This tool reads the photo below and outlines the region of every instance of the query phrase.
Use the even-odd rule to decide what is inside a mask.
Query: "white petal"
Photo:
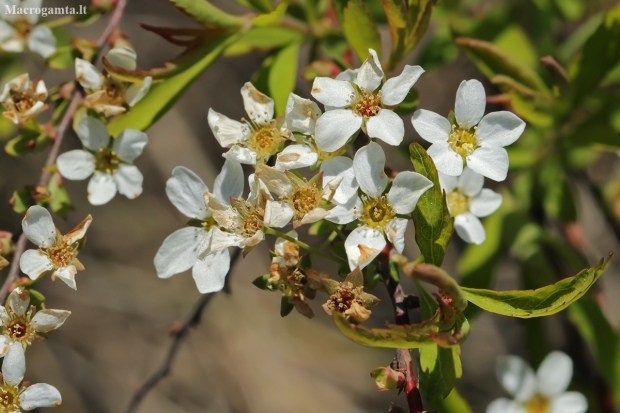
[[[85,147],[93,151],[95,151],[107,147],[110,139],[109,133],[105,125],[95,117],[85,116],[80,119],[78,125],[77,134]]]
[[[380,145],[374,142],[370,142],[367,146],[361,148],[356,152],[353,163],[353,167],[357,181],[362,191],[371,197],[380,196],[386,188],[388,182],[388,178],[384,171],[386,158],[383,150]]]
[[[35,205],[28,209],[22,221],[22,228],[24,233],[31,242],[40,247],[47,248],[51,246],[54,243],[56,235],[56,228],[52,219],[51,215],[48,210],[40,206]]]
[[[2,49],[7,51],[9,50],[4,49],[3,45],[4,41],[9,39],[13,36],[14,30],[12,26],[10,25],[5,21],[1,19],[0,20],[0,49]]]
[[[294,212],[290,206],[282,202],[267,201],[265,206],[265,210],[264,221],[265,226],[276,228],[280,228],[286,226],[291,220],[293,216]]]
[[[217,140],[222,147],[228,147],[231,145],[244,141],[250,133],[249,128],[246,124],[231,119],[209,108],[208,117],[208,123],[211,130]]]
[[[503,398],[501,398],[493,401],[486,409],[486,413],[527,413],[526,409],[514,401]]]
[[[412,117],[412,123],[417,133],[425,140],[432,143],[446,141],[448,140],[451,132],[451,124],[446,118],[434,112],[422,109],[418,109]]]
[[[311,224],[317,222],[326,217],[330,212],[322,208],[317,208],[313,209],[302,217],[301,221],[299,221],[299,225],[304,225]]]
[[[360,69],[346,69],[346,70],[338,74],[335,78],[337,80],[344,80],[352,82],[356,81],[359,70]]]
[[[280,170],[264,165],[259,165],[256,169],[256,175],[260,180],[271,192],[281,197],[289,195],[292,190],[292,186],[291,181],[286,173]]]
[[[77,268],[73,265],[69,265],[69,266],[57,269],[52,275],[60,279],[71,288],[75,290],[77,289],[76,287],[75,276],[77,272]]]
[[[539,367],[537,373],[538,389],[541,394],[550,398],[557,396],[566,391],[572,379],[573,371],[573,362],[571,358],[563,352],[555,351],[547,355]]]
[[[272,120],[274,112],[274,101],[270,98],[256,89],[249,81],[241,88],[241,93],[243,100],[245,110],[251,120],[257,124],[262,125]]]
[[[427,153],[433,160],[438,171],[446,175],[453,176],[459,176],[463,170],[463,160],[461,156],[452,150],[447,142],[435,142],[428,148]]]
[[[63,153],[57,159],[56,163],[60,174],[65,178],[71,180],[83,180],[92,175],[95,169],[95,160],[93,155],[86,151],[78,149]]]
[[[484,182],[484,177],[481,175],[475,172],[469,167],[465,167],[461,175],[458,179],[458,187],[462,192],[471,197],[478,195],[482,189]]]
[[[228,158],[225,162],[221,171],[216,178],[214,182],[214,195],[225,203],[229,203],[230,197],[239,198],[243,194],[245,177],[240,163]]]
[[[208,250],[206,250],[206,253],[212,253],[224,250],[225,248],[232,247],[239,247],[244,240],[242,237],[236,234],[221,231],[219,228],[215,227],[212,230],[212,237],[210,245]]]
[[[508,155],[505,149],[500,147],[478,147],[471,155],[467,156],[467,166],[471,168],[474,171],[486,177],[496,181],[504,181],[507,175],[509,163]]]
[[[366,226],[361,226],[352,231],[348,236],[345,242],[345,248],[350,268],[352,270],[359,266],[361,270],[370,263],[385,247],[387,243],[384,236],[380,231],[372,229]]]
[[[454,223],[455,229],[460,238],[469,243],[473,243],[479,245],[483,243],[486,238],[486,234],[481,222],[477,217],[470,213],[465,213],[456,216]]]
[[[424,71],[420,66],[415,66],[405,65],[402,73],[398,76],[387,80],[381,89],[382,93],[382,104],[389,106],[394,106],[400,104],[406,97],[415,83]]]
[[[29,276],[33,280],[38,278],[43,273],[52,269],[53,269],[53,264],[47,256],[39,250],[35,250],[31,249],[24,252],[20,258],[20,268],[22,272]]]
[[[125,46],[116,46],[110,49],[106,55],[106,59],[114,66],[119,67],[133,71],[137,68],[137,56],[135,51],[129,47]]]
[[[173,169],[171,178],[166,181],[166,194],[171,202],[181,213],[190,218],[204,220],[208,215],[204,200],[204,193],[210,190],[203,181],[194,172],[183,166],[178,166]]]
[[[357,218],[356,210],[362,209],[362,203],[358,196],[354,195],[348,202],[341,204],[336,204],[336,206],[330,210],[328,214],[325,218],[329,221],[338,224],[346,224],[352,222]]]
[[[79,82],[82,87],[89,90],[98,90],[102,87],[104,79],[101,74],[94,65],[87,61],[76,57],[75,64],[76,78]]]
[[[369,49],[369,56],[362,64],[357,73],[357,78],[355,79],[355,83],[362,88],[368,91],[373,91],[379,87],[383,79],[384,75],[379,58],[374,50]]]
[[[143,175],[135,165],[121,164],[113,176],[115,182],[119,193],[130,199],[135,199],[142,193]]]
[[[28,46],[29,50],[45,58],[47,58],[56,52],[56,40],[50,28],[44,25],[40,25],[33,28],[28,39]]]
[[[37,312],[31,321],[31,325],[36,332],[46,333],[50,331],[54,330],[62,326],[71,313],[70,311],[62,310],[45,309]]]
[[[452,176],[446,175],[440,172],[438,174],[441,187],[444,191],[448,192],[456,188],[458,184],[459,177],[457,176]]]
[[[247,148],[244,148],[238,145],[233,145],[227,152],[223,154],[224,158],[233,160],[243,164],[256,165],[257,153]]]
[[[363,119],[361,117],[350,110],[342,109],[336,109],[325,113],[316,121],[315,141],[320,150],[329,152],[333,152],[344,146],[347,142],[361,127]]]
[[[587,400],[583,394],[576,392],[567,392],[553,399],[551,403],[550,412],[548,413],[585,413],[588,409],[588,404]]]
[[[490,113],[483,117],[478,126],[475,133],[481,146],[487,146],[502,147],[507,146],[515,142],[520,136],[524,130],[526,125],[524,121],[511,112],[505,111],[496,112]]]
[[[35,8],[33,9],[40,8],[42,5],[42,0],[21,0],[21,4],[18,3],[18,5],[24,8],[28,7],[29,8]],[[27,14],[20,16],[24,18],[30,23],[33,24],[33,25],[37,23],[40,17],[37,13],[31,13]]]
[[[326,77],[317,77],[314,81],[311,93],[314,98],[323,104],[335,108],[342,108],[350,106],[354,103],[356,95],[355,89],[350,82],[342,80],[337,80]]]
[[[113,149],[121,160],[127,162],[132,162],[141,154],[148,141],[148,136],[143,132],[133,129],[124,129],[114,141],[113,145]]]
[[[391,242],[398,253],[402,253],[404,249],[405,241],[405,232],[407,227],[408,221],[407,219],[397,218],[391,220],[385,230],[387,238]]]
[[[410,214],[414,209],[421,195],[434,185],[431,181],[419,173],[409,171],[405,171],[398,174],[394,179],[387,198],[394,208],[395,212],[399,214]]]
[[[2,367],[2,372],[4,380],[4,383],[12,386],[16,386],[20,384],[24,376],[26,368],[26,362],[23,348],[21,343],[15,341],[10,347],[4,359]]]
[[[148,76],[143,79],[143,82],[134,83],[129,86],[125,92],[125,99],[127,103],[130,107],[134,106],[146,96],[150,90],[152,83],[152,77]]]
[[[23,316],[27,311],[29,307],[30,299],[29,293],[22,287],[18,287],[13,290],[10,295],[10,305],[11,309],[15,314],[19,316]]]
[[[536,378],[534,372],[531,368],[524,360],[517,356],[505,356],[500,358],[497,365],[496,372],[498,379],[504,388],[518,401],[525,402],[531,399],[534,395],[536,391]]]
[[[0,335],[0,358],[5,356],[12,342],[9,338],[3,335]]]
[[[294,93],[291,93],[288,98],[285,115],[286,123],[288,129],[293,132],[298,132],[309,135],[314,134],[316,120],[321,116],[321,112],[317,104],[311,100],[302,98]]]
[[[0,324],[4,326],[6,326],[9,320],[9,316],[7,311],[5,307],[1,305],[0,306]]]
[[[484,114],[486,103],[486,96],[483,85],[477,80],[473,79],[468,81],[462,81],[456,93],[455,112],[456,120],[458,124],[467,129],[476,126]]]
[[[490,189],[484,188],[478,196],[471,198],[470,203],[470,212],[474,215],[478,217],[485,217],[496,211],[500,207],[502,203],[502,195],[499,194]]]
[[[290,145],[283,149],[277,156],[275,168],[281,170],[286,170],[297,169],[314,165],[318,160],[318,154],[307,145],[299,144]]]
[[[117,185],[112,175],[96,172],[95,173],[90,180],[87,189],[89,202],[93,205],[103,205],[110,201],[115,195],[117,191]]]
[[[168,278],[174,275],[185,271],[193,267],[197,260],[199,246],[205,238],[205,232],[203,228],[189,227],[185,227],[174,232],[166,238],[156,254],[154,260],[154,264],[159,278]]]
[[[343,204],[349,201],[354,196],[356,196],[359,185],[355,177],[355,173],[353,169],[353,160],[347,157],[342,156],[338,156],[331,159],[324,160],[321,165],[320,170],[323,174],[323,182],[326,184],[330,182],[337,177],[341,177],[342,179],[332,199],[337,203]]]
[[[369,138],[378,138],[391,145],[396,146],[402,143],[404,135],[404,125],[402,119],[395,113],[391,110],[387,109],[382,109],[377,116],[372,117],[367,121],[366,126]]]
[[[88,215],[85,219],[63,237],[65,242],[69,245],[71,245],[76,242],[80,241],[85,236],[88,229],[92,223],[92,216]]]
[[[227,275],[230,267],[230,257],[228,249],[223,249],[221,251],[208,255],[202,260],[197,261],[192,270],[192,274],[199,292],[203,294],[220,291],[224,287],[226,275]]]
[[[28,411],[41,407],[55,407],[60,405],[62,401],[61,395],[57,389],[49,384],[42,383],[38,383],[28,387],[22,394],[21,392],[19,399],[21,408]]]

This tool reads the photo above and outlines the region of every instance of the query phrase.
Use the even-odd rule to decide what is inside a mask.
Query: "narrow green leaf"
[[[252,18],[251,20],[254,25],[258,27],[268,26],[275,23],[282,18],[285,14],[289,4],[289,0],[282,0],[274,10],[267,13]]]
[[[26,189],[15,191],[12,196],[9,202],[10,205],[15,212],[20,214],[25,213],[27,209],[35,204],[33,197],[34,188],[28,186]]]
[[[181,11],[193,18],[200,24],[210,28],[236,28],[240,27],[246,23],[246,19],[240,16],[236,16],[223,11],[206,0],[168,0]]]
[[[281,300],[280,316],[284,317],[290,314],[294,308],[294,304],[290,303],[290,297],[286,295],[282,295]]]
[[[333,231],[333,227],[331,223],[325,220],[320,220],[310,225],[308,229],[308,234],[313,236],[324,235],[328,235]]]
[[[420,198],[413,213],[413,217],[416,233],[416,242],[422,253],[425,262],[433,264],[437,267],[441,266],[453,229],[453,221],[449,214],[444,194],[441,188],[437,171],[433,162],[424,149],[417,143],[412,143],[409,148],[412,161],[415,171],[423,175],[433,182],[434,186],[426,191]]]
[[[8,141],[5,146],[5,151],[10,155],[18,157],[30,153],[36,153],[47,147],[51,141],[51,137],[46,133],[40,130],[36,130],[28,127],[22,130],[22,134]]]
[[[493,43],[500,49],[506,53],[519,57],[519,60],[528,66],[534,69],[537,67],[538,63],[539,54],[534,46],[530,41],[525,31],[519,26],[515,24],[512,24],[507,27],[494,39]]]
[[[358,56],[360,60],[364,61],[368,56],[368,49],[374,49],[380,57],[381,55],[381,42],[380,37],[376,23],[373,19],[367,7],[362,0],[335,0],[334,3],[343,32],[349,43]]]
[[[263,65],[253,80],[254,85],[261,91],[269,96],[274,100],[276,116],[284,115],[289,95],[295,89],[300,43],[294,43],[285,47],[269,58],[264,61]]]
[[[381,2],[386,16],[390,33],[392,47],[389,61],[389,65],[393,67],[395,65],[407,54],[408,50],[406,42],[410,24],[409,16],[407,12],[407,6],[405,0],[382,0]]]
[[[514,291],[498,291],[461,287],[462,291],[470,302],[487,311],[507,316],[526,318],[552,315],[564,309],[584,295],[609,266],[611,259],[611,254],[607,261],[602,260],[592,268],[585,269],[575,276],[564,279],[554,284],[534,290]]]
[[[432,408],[436,410],[440,413],[473,413],[473,411],[465,399],[461,396],[456,388],[453,388],[449,395],[445,399],[441,400],[441,399],[431,403]]]
[[[59,173],[53,173],[48,184],[49,198],[49,208],[59,216],[65,219],[67,218],[69,212],[74,209],[66,189],[62,183],[62,179]]]
[[[271,274],[265,274],[263,275],[258,277],[251,283],[254,285],[258,288],[262,290],[271,291],[275,291],[277,287],[277,286],[272,283],[269,281],[270,275]]]
[[[275,26],[268,26],[264,27],[254,27],[242,34],[240,38],[226,49],[225,56],[233,56],[245,54],[256,49],[265,51],[277,48],[280,48],[295,42],[303,42],[303,35],[299,32],[285,27]]]
[[[432,9],[437,1],[432,0],[412,0],[409,7],[410,13],[410,21],[413,23],[409,30],[407,42],[407,49],[412,50],[420,41],[424,35],[428,27],[430,21]]]

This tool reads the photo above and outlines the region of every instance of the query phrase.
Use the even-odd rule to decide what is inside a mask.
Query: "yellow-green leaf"
[[[380,37],[376,23],[373,19],[367,7],[362,0],[335,0],[334,3],[343,32],[349,43],[358,56],[360,60],[364,61],[368,56],[368,49],[374,49],[380,57],[381,55],[381,42]]]
[[[280,3],[274,10],[268,13],[256,16],[251,19],[253,24],[258,27],[268,26],[275,23],[282,18],[285,14],[288,7],[289,1],[285,0]]]
[[[246,19],[240,16],[236,16],[223,11],[206,0],[168,0],[177,8],[184,13],[195,19],[199,23],[207,27],[214,28],[214,27],[225,28],[237,28],[242,26],[246,21]]]

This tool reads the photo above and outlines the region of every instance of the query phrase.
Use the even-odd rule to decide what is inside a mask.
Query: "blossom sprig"
[[[24,124],[35,117],[40,113],[49,107],[45,102],[48,96],[48,92],[45,84],[43,80],[37,80],[31,81],[28,73],[24,73],[6,83],[0,96],[0,103],[4,108],[3,116],[10,120],[16,124]]]
[[[42,0],[0,0],[0,50],[7,52],[22,53],[26,48],[32,52],[46,59],[56,52],[56,39],[51,29],[43,24],[37,24],[39,20],[39,15],[33,13],[21,14],[25,8],[29,9],[36,9],[41,7]],[[7,12],[10,9],[14,9],[18,12],[15,14]]]

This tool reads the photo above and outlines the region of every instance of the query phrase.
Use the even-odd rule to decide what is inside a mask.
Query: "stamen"
[[[458,154],[463,158],[469,155],[478,147],[477,138],[475,134],[475,126],[473,132],[471,130],[453,126],[448,142],[452,150]]]

